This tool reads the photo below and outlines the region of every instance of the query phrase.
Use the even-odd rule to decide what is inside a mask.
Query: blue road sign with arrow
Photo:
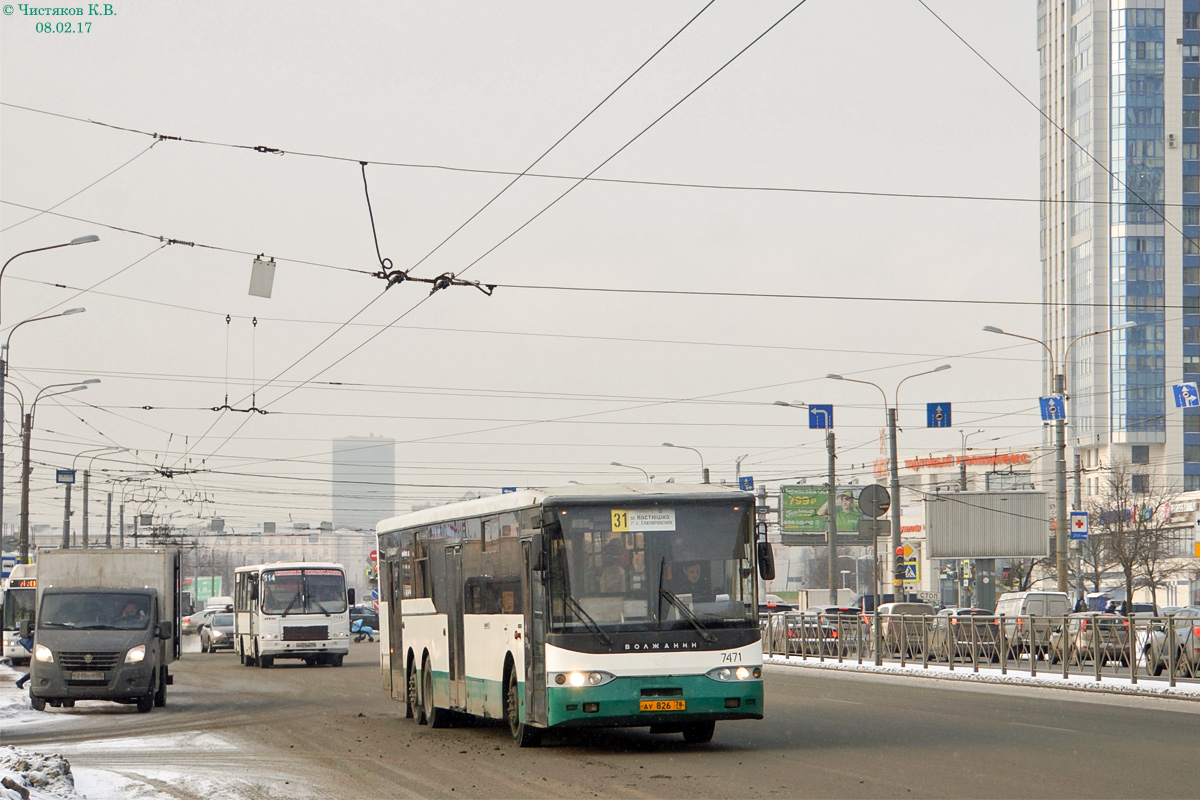
[[[752,491],[754,488],[754,480],[752,476],[743,476],[739,478],[739,489],[746,491]]]
[[[943,403],[927,403],[927,427],[934,428],[951,427],[951,404],[947,402]]]
[[[833,428],[833,405],[809,405],[809,429],[829,429]]]
[[[1041,411],[1041,419],[1044,421],[1053,421],[1065,418],[1065,404],[1062,396],[1058,395],[1055,396],[1039,398],[1039,402]]]
[[[1177,408],[1200,407],[1200,392],[1196,382],[1188,382],[1172,385],[1174,395],[1175,405]]]

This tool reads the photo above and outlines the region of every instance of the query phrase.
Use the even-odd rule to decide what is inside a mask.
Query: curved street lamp
[[[702,453],[697,449],[693,447],[685,446],[664,442],[661,446],[670,448],[687,449],[696,453],[700,458],[702,474],[702,481],[705,485],[709,483],[709,471],[707,467],[705,467]]]
[[[22,501],[19,538],[19,563],[29,564],[29,510],[30,444],[36,405],[42,399],[69,393],[86,390],[89,386],[100,383],[100,379],[93,378],[82,381],[52,384],[42,388],[37,394],[25,414],[24,420],[22,446],[22,477],[21,491]],[[47,390],[70,386],[64,389],[47,394]]]
[[[873,386],[880,391],[883,397],[889,435],[889,490],[891,497],[891,552],[896,553],[901,546],[901,525],[900,492],[897,455],[897,419],[898,397],[900,386],[909,379],[950,369],[952,365],[944,364],[933,369],[911,374],[901,379],[897,384],[893,395],[894,403],[889,407],[886,391],[878,384],[860,379],[848,378],[838,374],[828,374],[826,378]],[[903,594],[903,575],[893,573],[893,593],[898,597]]]
[[[83,451],[75,456],[72,461],[72,471],[74,471],[76,463],[80,457],[89,453],[96,453],[88,458],[83,475],[83,507],[82,530],[82,549],[88,549],[89,545],[89,483],[91,464],[98,458],[107,453],[128,452],[128,448],[113,445],[106,447],[94,448]]]
[[[15,254],[5,261],[4,265],[0,269],[0,281],[2,281],[4,272],[12,261],[21,256],[32,253],[99,241],[99,236],[92,234],[78,237],[68,242],[55,245],[22,251]]]
[[[0,531],[3,531],[4,461],[3,435],[4,427],[4,401],[5,385],[8,369],[9,349],[13,335],[23,324],[86,312],[86,308],[72,308],[56,314],[46,315],[23,320],[12,327],[0,352]]]
[[[613,460],[609,465],[613,466],[637,470],[643,473],[646,477],[647,483],[652,483],[652,478],[647,470],[631,465],[624,464]]]
[[[1055,544],[1056,582],[1058,591],[1065,592],[1069,590],[1069,579],[1067,563],[1068,537],[1066,503],[1065,412],[1055,420]],[[1064,347],[1062,363],[1057,362],[1053,350],[1046,341],[1006,331],[994,326],[984,326],[983,331],[1025,340],[1039,344],[1046,350],[1051,368],[1053,394],[1063,397],[1064,409],[1067,397],[1065,381],[1065,371],[1070,350],[1078,342],[1086,338],[1116,331],[1126,330],[1138,326],[1132,320],[1117,326],[1076,336]]]

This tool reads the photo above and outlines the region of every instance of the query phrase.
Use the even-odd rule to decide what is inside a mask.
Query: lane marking
[[[1077,734],[1082,732],[1076,730],[1026,723],[1010,722],[1009,725],[1034,728],[1051,731]]]

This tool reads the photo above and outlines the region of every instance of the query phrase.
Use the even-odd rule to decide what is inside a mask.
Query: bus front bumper
[[[674,726],[710,720],[761,719],[763,715],[763,682],[759,679],[740,681],[719,681],[704,675],[651,677],[618,677],[603,685],[594,687],[575,687],[548,685],[547,690],[547,722],[549,727],[623,726]]]

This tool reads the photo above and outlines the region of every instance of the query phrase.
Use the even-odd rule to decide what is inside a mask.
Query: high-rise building
[[[1134,464],[1135,482],[1176,490],[1200,490],[1200,409],[1177,410],[1169,384],[1198,380],[1200,360],[1200,0],[1038,0],[1041,108],[1046,116],[1041,123],[1041,241],[1044,311],[1042,336],[1067,384],[1067,443],[1086,468],[1119,462]],[[1104,473],[1084,471],[1083,496],[1098,494],[1105,481]],[[1131,322],[1137,327],[1089,336]],[[1048,370],[1044,394],[1054,391]]]
[[[395,441],[387,438],[371,436],[367,437],[346,437],[333,440],[332,459],[332,520],[334,529],[373,530],[379,521],[395,515]]]

